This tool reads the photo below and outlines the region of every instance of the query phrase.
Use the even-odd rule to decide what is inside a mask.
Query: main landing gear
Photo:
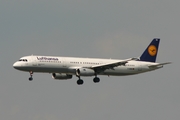
[[[33,72],[32,71],[28,72],[30,73],[29,81],[32,81],[33,79],[32,75],[33,77]]]
[[[79,77],[81,76],[76,76],[80,79],[77,80],[77,84],[80,85],[81,85],[85,82]],[[96,83],[100,82],[100,78],[99,78],[96,76],[93,80],[94,83]]]
[[[95,73],[95,78],[93,79],[94,83],[99,83],[100,82],[100,78],[96,76],[98,75],[96,74]]]
[[[80,85],[82,85],[84,82],[80,77],[79,75],[75,75],[80,79],[77,80],[77,84]]]
[[[93,79],[94,83],[96,83],[100,82],[100,78],[98,78],[97,76]]]
[[[81,85],[85,82],[81,79],[80,79],[76,81],[78,82],[76,83],[79,85]]]

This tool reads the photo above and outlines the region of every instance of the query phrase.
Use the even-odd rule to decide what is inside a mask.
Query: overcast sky
[[[0,70],[0,119],[3,120],[121,120],[180,120],[180,99],[179,58],[180,18],[179,14],[180,10],[180,0],[98,0],[11,0],[0,0]],[[33,82],[28,82],[29,73],[19,71],[15,70],[12,66],[20,57],[33,54],[38,55],[49,55],[83,57],[114,58],[123,59],[140,56],[150,42],[155,37],[161,38],[160,48],[158,53],[157,62],[173,62],[173,64],[165,66],[164,68],[151,72],[133,76],[122,77],[104,76],[100,76],[101,82],[97,84],[93,84],[93,77],[83,77],[84,81],[84,85],[78,86],[76,82],[78,78],[74,76],[73,79],[65,81],[56,81],[51,78],[51,74],[35,73]]]

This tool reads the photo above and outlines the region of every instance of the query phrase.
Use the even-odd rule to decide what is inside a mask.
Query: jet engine
[[[76,69],[76,75],[79,76],[94,76],[95,75],[95,71],[91,69],[85,68],[78,68],[80,69]]]
[[[72,77],[72,75],[70,75],[62,73],[52,73],[52,78],[58,80],[56,79],[62,80],[71,79]]]

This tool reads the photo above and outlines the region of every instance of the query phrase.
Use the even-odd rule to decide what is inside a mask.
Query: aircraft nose
[[[14,68],[17,69],[21,67],[19,63],[17,62],[16,61],[13,65]]]

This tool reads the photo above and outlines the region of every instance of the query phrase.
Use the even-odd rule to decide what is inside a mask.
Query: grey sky
[[[1,80],[0,85],[0,119],[5,120],[111,120],[180,120],[180,96],[179,63],[179,45],[180,18],[179,14],[180,8],[180,0],[138,0],[134,1],[130,0],[53,0],[32,0],[28,1],[20,0],[0,0],[0,39],[1,37],[0,52],[1,56],[0,61],[0,76]],[[50,74],[34,74],[34,81],[28,82],[29,73],[21,72],[13,69],[12,64],[22,56],[34,54],[43,55],[73,56],[84,57],[115,58],[123,59],[140,56],[149,43],[154,37],[159,37],[161,40],[157,62],[166,62],[170,61],[174,63],[166,66],[164,68],[156,71],[138,75],[125,77],[114,77],[100,76],[101,80],[100,84],[94,84],[91,77],[87,77],[83,78],[85,83],[81,86],[76,85],[76,77],[67,81],[56,81],[52,79]]]

